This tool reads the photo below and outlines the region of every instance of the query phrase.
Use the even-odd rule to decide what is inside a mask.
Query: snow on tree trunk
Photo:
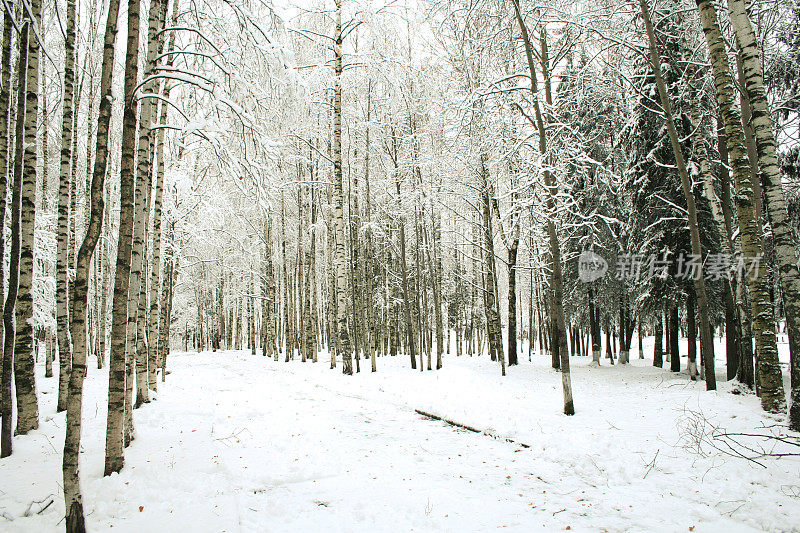
[[[147,380],[152,390],[157,391],[157,372],[160,344],[160,334],[159,330],[160,310],[164,304],[160,297],[160,288],[162,281],[162,263],[161,259],[163,214],[163,194],[165,169],[164,152],[164,129],[160,128],[155,135],[156,180],[153,201],[153,246],[150,287],[150,310],[148,328],[148,348],[147,361],[148,373]],[[175,55],[170,53],[174,50],[175,36],[176,32],[172,31],[169,35],[167,47],[163,52],[169,54],[164,64],[167,68],[172,67]],[[162,125],[166,124],[168,113],[168,105],[163,100],[160,104],[159,119],[157,125]],[[179,0],[173,0],[170,27],[176,27],[177,21]],[[162,97],[168,100],[172,89],[172,84],[169,79],[163,81]],[[162,16],[165,17],[167,6],[163,1]]]

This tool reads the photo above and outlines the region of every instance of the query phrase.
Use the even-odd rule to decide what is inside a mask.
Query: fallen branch
[[[530,448],[530,445],[510,438],[497,435],[488,430],[481,430],[474,427],[439,416],[419,409],[415,409],[416,413],[421,415],[430,419],[441,421],[449,425],[463,429],[475,433],[477,433],[492,437],[497,440],[503,440],[509,443],[515,444],[525,448]]]
[[[650,472],[655,466],[658,455],[659,455],[660,449],[658,449],[655,453],[654,457],[653,457],[652,461],[646,464],[647,469],[643,476],[644,480]]]
[[[800,452],[793,451],[800,446],[800,437],[779,432],[777,428],[782,426],[763,426],[763,429],[772,429],[765,433],[743,432],[729,432],[724,428],[710,422],[703,413],[685,409],[685,415],[680,428],[682,447],[705,457],[704,446],[722,454],[746,460],[764,468],[767,467],[760,461],[769,458],[777,459],[784,457],[800,457]]]
[[[41,506],[35,514],[40,514],[53,504],[54,500],[54,495],[50,494],[43,499],[38,501],[32,501],[28,506],[26,510],[23,514],[24,517],[28,517],[32,515],[31,511],[33,506],[38,503]],[[47,503],[42,506],[46,501]]]

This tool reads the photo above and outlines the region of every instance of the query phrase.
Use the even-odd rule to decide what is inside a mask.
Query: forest
[[[800,2],[796,0],[169,0],[4,0],[0,82],[0,340],[0,530],[17,531],[440,531],[533,530],[796,531],[800,522]]]

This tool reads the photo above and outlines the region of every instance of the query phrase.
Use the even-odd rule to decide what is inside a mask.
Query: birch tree
[[[66,13],[65,59],[62,126],[59,187],[58,192],[58,230],[56,272],[56,289],[57,333],[59,357],[59,381],[57,411],[66,410],[67,392],[72,355],[72,345],[69,334],[69,297],[68,274],[70,265],[68,263],[69,227],[70,185],[72,178],[70,171],[72,157],[77,157],[72,151],[72,144],[74,117],[73,109],[75,64],[75,44],[77,29],[75,18],[75,0],[67,0]]]
[[[120,216],[112,313],[111,352],[109,363],[108,412],[107,418],[105,464],[104,475],[120,471],[124,465],[123,446],[131,438],[132,428],[125,425],[125,409],[132,399],[126,396],[126,367],[127,363],[126,338],[126,329],[128,317],[128,294],[130,277],[134,214],[135,174],[135,144],[137,125],[135,92],[138,72],[139,34],[139,0],[128,0],[128,32],[125,68],[122,158],[120,177]]]
[[[30,21],[25,19],[20,30],[17,76],[17,103],[15,133],[12,196],[10,208],[11,216],[11,244],[9,264],[8,287],[3,316],[4,330],[4,346],[2,372],[2,380],[4,392],[2,399],[2,427],[0,431],[0,456],[7,457],[12,453],[12,398],[11,391],[12,371],[17,372],[14,364],[16,333],[16,306],[19,284],[21,245],[21,219],[24,141],[26,114],[25,108],[26,104],[27,62]]]
[[[776,147],[775,133],[763,80],[763,69],[758,44],[744,0],[728,0],[728,9],[741,59],[746,93],[752,108],[751,122],[758,152],[758,165],[766,202],[765,208],[769,215],[773,233],[776,259],[780,274],[780,284],[784,300],[791,358],[790,366],[791,386],[790,426],[796,430],[800,430],[800,276],[797,265],[797,244],[791,232]],[[759,363],[759,379],[768,380],[769,395],[775,398],[765,400],[762,394],[762,404],[772,410],[781,409],[783,401],[782,383],[777,359],[767,358]],[[762,364],[765,376],[761,376]]]
[[[36,387],[33,347],[33,332],[31,322],[34,304],[32,291],[34,260],[35,197],[37,178],[37,157],[36,150],[39,92],[39,58],[40,48],[38,35],[28,39],[25,105],[25,141],[23,159],[23,181],[21,185],[21,206],[19,284],[16,308],[16,335],[14,349],[14,380],[17,404],[17,423],[15,433],[23,435],[38,428],[38,403]],[[40,26],[41,0],[31,0],[29,9],[25,9],[24,19],[29,22],[29,31]]]

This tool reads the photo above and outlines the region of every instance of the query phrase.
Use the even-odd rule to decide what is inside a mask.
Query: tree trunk
[[[163,187],[165,166],[164,157],[164,128],[158,130],[155,136],[156,180],[153,204],[153,244],[152,265],[150,287],[150,311],[148,329],[148,380],[150,388],[157,391],[157,371],[159,347],[159,334],[158,330],[160,305],[165,305],[159,299],[159,290],[161,282],[161,250],[163,215]],[[173,0],[170,26],[175,27],[177,22],[179,0]],[[161,102],[158,125],[166,124],[168,108],[165,102]],[[163,53],[173,52],[176,32],[172,31],[169,36],[168,43]],[[165,80],[162,91],[162,97],[169,99],[172,86],[169,80]],[[166,60],[166,67],[171,67],[174,62],[174,54],[170,54]],[[162,9],[166,11],[166,3]]]
[[[663,367],[663,359],[662,342],[664,330],[664,326],[662,314],[658,311],[657,316],[657,320],[655,328],[654,350],[653,357],[653,366],[661,368]]]
[[[731,21],[741,55],[742,66],[745,82],[745,91],[750,101],[752,115],[751,122],[757,145],[760,175],[766,201],[766,208],[771,224],[776,260],[780,274],[780,286],[783,295],[790,352],[791,397],[789,419],[791,429],[800,430],[800,277],[797,266],[797,245],[793,237],[781,181],[782,177],[778,162],[775,136],[763,79],[762,65],[757,41],[744,0],[728,0]],[[770,355],[761,358],[759,353],[758,368],[762,405],[768,411],[781,411],[784,405],[783,387],[778,359]]]
[[[716,390],[716,381],[714,367],[714,358],[708,318],[708,303],[702,265],[702,254],[694,195],[674,121],[671,105],[662,73],[660,56],[657,49],[655,33],[650,17],[648,5],[646,0],[640,0],[640,5],[647,32],[650,51],[650,58],[673,152],[681,179],[682,188],[687,204],[692,254],[701,261],[698,275],[693,281],[696,294],[701,334],[701,354],[706,370],[706,382],[707,390]],[[672,369],[676,368],[673,362]]]
[[[670,305],[669,322],[669,341],[671,358],[670,359],[670,370],[673,372],[680,372],[679,332],[679,322],[678,305],[674,303]]]
[[[2,428],[0,436],[0,457],[8,457],[12,452],[12,389],[11,384],[14,368],[16,329],[16,304],[18,293],[20,265],[21,233],[20,229],[21,223],[22,190],[23,176],[24,128],[26,118],[25,107],[26,77],[30,20],[23,23],[19,38],[17,115],[15,128],[14,161],[11,210],[11,246],[9,264],[8,291],[4,309],[4,347],[2,373],[3,393],[2,398],[3,402],[0,411],[2,415]]]
[[[731,168],[734,179],[735,195],[742,250],[745,260],[752,261],[764,254],[753,199],[753,190],[750,170],[744,146],[741,117],[735,105],[733,80],[715,9],[709,0],[696,0],[711,58],[718,103],[725,127],[725,134]],[[776,412],[781,411],[785,404],[774,329],[774,316],[767,288],[765,269],[759,268],[755,276],[743,276],[748,286],[758,353],[759,375],[762,406],[765,410]],[[743,335],[743,346],[742,363],[746,366],[750,346],[744,346],[749,336]],[[713,367],[705,369],[707,374]]]
[[[272,259],[272,248],[271,225],[270,212],[264,212],[264,241],[265,247],[264,254],[263,277],[263,292],[264,300],[262,304],[262,333],[263,337],[262,346],[262,354],[271,358],[277,357],[277,351],[275,343],[276,334],[274,324],[274,316],[276,292]]]
[[[697,343],[697,329],[695,317],[695,294],[690,289],[686,302],[687,326],[687,339],[688,343],[687,358],[687,370],[691,380],[695,380],[698,373],[696,358]]]
[[[66,527],[68,532],[84,532],[85,528],[79,478],[79,456],[81,433],[83,380],[85,376],[85,337],[86,297],[88,290],[88,266],[101,232],[104,207],[103,196],[108,154],[108,134],[111,115],[111,87],[119,5],[119,0],[110,0],[105,29],[100,93],[102,97],[99,109],[94,166],[91,187],[91,215],[85,238],[78,254],[76,273],[70,301],[72,308],[70,329],[73,343],[73,363],[69,381],[66,420],[66,433],[62,466],[66,515]]]
[[[370,147],[371,93],[371,79],[367,88],[367,101],[365,133],[364,177],[365,185],[365,220],[366,224],[365,239],[364,278],[366,282],[365,306],[366,318],[366,334],[368,339],[366,345],[371,361],[371,371],[376,373],[377,341],[375,318],[375,308],[374,301],[375,281],[374,277],[375,271],[374,265],[371,214],[370,169]]]
[[[736,377],[743,362],[744,353],[743,324],[746,308],[736,295],[741,293],[740,286],[735,279],[729,279],[725,286],[726,354],[727,376],[729,380]],[[727,248],[732,254],[734,249],[732,226],[732,206],[730,174],[728,170],[730,168],[728,146],[725,130],[725,122],[720,113],[717,123],[718,150],[722,164],[719,173],[719,179],[721,183],[721,208],[723,219],[722,232],[724,236]],[[752,347],[752,339],[747,340]],[[728,65],[726,59],[722,66]]]
[[[547,200],[547,208],[551,215],[547,220],[547,231],[550,243],[553,266],[551,276],[551,284],[553,291],[553,298],[551,310],[554,316],[553,326],[555,343],[560,354],[560,358],[564,399],[564,413],[568,415],[574,414],[574,404],[572,394],[569,363],[569,355],[566,351],[566,341],[564,327],[565,322],[563,308],[563,287],[561,267],[560,248],[553,217],[555,213],[555,197],[557,190],[555,182],[549,170],[544,170],[544,181],[549,193]],[[546,132],[538,98],[538,86],[532,47],[526,26],[523,19],[518,0],[512,0],[518,24],[523,38],[529,70],[531,85],[531,89],[539,138],[539,149],[542,156],[547,155]],[[545,29],[542,29],[542,64],[547,65]],[[546,83],[549,87],[549,72],[546,68],[543,74]],[[552,103],[548,100],[548,106]]]
[[[11,99],[11,50],[12,18],[9,10],[4,10],[2,59],[0,83],[0,213],[6,214],[6,202],[8,187],[9,166],[11,162],[11,148],[9,144],[9,122]],[[0,354],[0,416],[2,420],[2,430],[0,430],[0,456],[4,457],[11,453],[12,384],[13,376],[13,353],[3,348]],[[3,299],[3,291],[0,289],[0,340],[4,347],[5,327],[5,303]],[[5,258],[5,216],[1,216],[0,221],[0,253],[0,258]],[[4,271],[2,267],[4,259],[0,263],[0,288],[5,286]]]
[[[143,403],[149,402],[149,392],[148,355],[145,341],[146,301],[146,257],[145,248],[149,223],[150,201],[152,186],[154,151],[154,135],[151,129],[157,107],[153,98],[149,96],[155,93],[157,85],[153,80],[142,85],[138,98],[140,110],[139,140],[137,152],[136,201],[134,220],[131,276],[129,289],[128,330],[129,356],[135,357],[137,389],[135,407],[139,407]],[[148,17],[148,39],[145,47],[144,80],[151,78],[156,72],[156,59],[159,48],[159,32],[163,28],[166,14],[166,0],[153,0],[150,5]]]
[[[517,224],[512,228],[513,234],[508,251],[508,337],[507,341],[508,349],[508,362],[509,366],[518,364],[517,341],[517,308],[516,301],[517,297],[516,286],[516,270],[519,242],[519,225]]]
[[[643,340],[643,333],[641,319],[641,315],[638,316],[637,323],[637,333],[638,341],[639,359],[644,359]]]
[[[161,305],[158,348],[158,363],[161,370],[161,378],[162,384],[165,380],[166,374],[166,361],[170,349],[169,338],[171,319],[171,308],[174,279],[175,258],[173,252],[169,252],[165,257],[164,273],[161,292]],[[167,251],[172,242],[174,234],[174,221],[173,219],[168,227],[167,240]]]
[[[120,217],[112,314],[111,353],[109,360],[109,383],[105,463],[104,476],[120,471],[124,463],[123,448],[125,432],[129,437],[133,428],[125,428],[124,415],[126,404],[131,398],[126,398],[126,331],[128,308],[128,295],[130,275],[134,216],[135,158],[135,149],[137,121],[134,94],[137,79],[139,38],[139,0],[128,0],[128,32],[125,70],[122,148],[122,160],[120,178]]]
[[[37,177],[36,166],[36,141],[38,134],[37,124],[38,118],[39,39],[29,37],[28,41],[25,104],[25,118],[21,208],[19,282],[16,309],[16,332],[14,352],[14,377],[17,405],[17,417],[16,434],[25,434],[38,428],[38,402],[36,390],[32,324],[33,312],[33,291],[35,207],[35,198]],[[30,21],[32,30],[40,27],[41,0],[32,0],[25,12],[25,18]]]
[[[483,246],[485,262],[485,273],[484,308],[486,317],[487,333],[490,354],[495,355],[501,364],[501,375],[505,375],[505,360],[502,343],[502,333],[498,308],[498,300],[496,290],[496,267],[493,238],[492,217],[491,211],[492,205],[490,194],[489,180],[485,154],[481,154],[480,159],[482,182],[483,210]]]
[[[334,46],[335,66],[335,76],[333,106],[333,149],[334,171],[334,207],[335,241],[336,296],[337,303],[336,312],[337,331],[339,338],[339,344],[343,365],[343,374],[352,375],[352,355],[347,320],[347,276],[345,226],[343,213],[344,203],[342,180],[342,151],[341,147],[342,127],[341,121],[342,101],[342,93],[341,80],[343,67],[342,62],[342,24],[341,20],[342,0],[335,0],[336,7],[335,22],[335,42]]]
[[[620,299],[619,326],[620,335],[619,350],[619,364],[625,364],[629,363],[629,339],[627,335],[627,313],[624,292],[626,288],[622,287],[623,294]]]
[[[65,66],[63,99],[62,136],[58,201],[58,225],[56,271],[56,308],[57,334],[59,353],[59,378],[57,412],[66,410],[67,391],[72,355],[72,350],[69,332],[69,296],[68,275],[71,265],[67,264],[69,237],[69,200],[71,175],[70,174],[72,152],[74,83],[76,26],[75,21],[75,0],[67,0],[65,51]]]

